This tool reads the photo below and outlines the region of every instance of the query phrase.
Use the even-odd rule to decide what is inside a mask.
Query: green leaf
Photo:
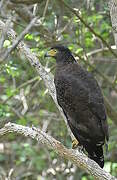
[[[6,48],[10,46],[11,44],[12,43],[8,40],[5,40],[3,46],[4,47]]]

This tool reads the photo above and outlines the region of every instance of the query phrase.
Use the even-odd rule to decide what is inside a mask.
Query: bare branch
[[[116,48],[117,48],[117,1],[115,0],[110,0],[109,3],[110,13],[112,25],[112,27],[114,35]]]
[[[7,20],[3,30],[2,31],[2,32],[0,40],[0,51],[3,47],[4,41],[8,30],[10,26],[11,20],[11,18],[7,19]]]
[[[9,132],[13,132],[21,134],[27,137],[28,136],[34,139],[36,139],[56,151],[63,157],[70,160],[78,166],[86,170],[91,174],[98,179],[103,180],[109,179],[112,180],[117,179],[111,176],[111,175],[100,168],[94,161],[90,160],[87,156],[82,153],[65,148],[60,142],[49,136],[43,132],[39,130],[35,130],[30,128],[19,125],[8,123],[5,127],[0,130],[0,134],[3,135]],[[52,73],[48,74],[40,63],[37,57],[31,52],[29,48],[28,49],[24,43],[25,42],[20,42],[17,47],[17,48],[21,54],[22,52],[27,58],[31,64],[33,66],[34,66],[37,71],[42,78],[45,83],[46,87],[48,88],[49,92],[65,120],[66,124],[67,124],[66,118],[65,118],[63,113],[57,102],[56,97],[55,87],[54,85]],[[16,34],[11,28],[7,33],[9,38],[13,41],[16,39]],[[0,22],[0,29],[4,28],[4,24],[5,25],[1,20]]]
[[[56,99],[56,95],[55,86],[53,80],[53,75],[50,73],[46,72],[44,68],[40,63],[38,59],[35,55],[35,54],[31,52],[29,48],[23,43],[25,42],[20,42],[20,43],[17,47],[20,53],[24,54],[31,64],[33,66],[34,66],[40,76],[43,80],[45,84],[49,91],[49,92],[53,99],[63,118],[68,128],[68,130],[70,134],[72,139],[74,138],[74,137],[69,127],[68,126],[66,118],[64,115],[63,111],[62,110],[58,104]],[[105,104],[108,111],[107,112],[109,116],[113,121],[113,123],[114,121],[116,125],[117,124],[117,120],[115,118],[116,111],[115,111],[110,107],[112,107],[111,105],[109,106],[107,102],[106,104]],[[117,92],[116,88],[114,86],[106,76],[98,70],[96,68],[96,72],[101,75],[102,78],[106,80],[113,89]],[[16,32],[11,29],[10,29],[7,34],[10,39],[14,41],[14,40],[16,37]],[[0,22],[0,28],[1,30],[4,26],[4,24],[1,20]],[[86,64],[94,68],[93,65],[89,64],[88,61],[85,61]],[[84,60],[82,57],[78,57],[81,58]]]
[[[22,5],[17,5],[16,7],[16,4],[8,2],[10,3],[6,4],[8,5],[6,6],[12,10],[16,10],[15,11],[19,16],[20,17],[25,21],[28,23],[34,18],[34,14],[31,12],[27,6],[20,4]],[[39,23],[37,24],[36,24],[34,28],[38,31],[39,31],[39,32],[42,37],[45,37],[45,34],[47,38],[48,37],[52,39],[51,34],[48,30],[48,29],[43,26],[41,22],[41,24]],[[43,33],[40,33],[41,32]]]
[[[44,20],[46,14],[49,2],[49,0],[47,0],[46,3],[43,14],[42,18],[43,17]]]
[[[1,0],[0,5],[0,12],[1,10],[1,9],[3,5],[3,4],[5,1],[6,0]]]
[[[21,112],[22,116],[23,115],[28,111],[28,107],[27,100],[24,94],[24,89],[21,89],[20,92],[20,101],[22,101],[23,108]]]
[[[41,143],[55,151],[61,156],[66,159],[71,161],[77,166],[85,170],[89,173],[95,178],[98,180],[117,180],[116,178],[112,176],[107,172],[101,168],[100,169],[99,165],[92,160],[88,158],[85,154],[80,152],[76,150],[68,149],[61,143],[55,139],[39,129],[26,127],[21,125],[19,125],[12,123],[8,123],[1,129],[0,130],[0,136],[6,135],[8,133],[13,133],[22,135],[26,137],[29,137],[36,140]]]
[[[36,17],[33,19],[32,20],[30,23],[24,30],[14,41],[12,47],[7,50],[2,59],[2,61],[6,59],[10,53],[14,50],[19,43],[29,31],[34,25],[38,18]]]
[[[115,58],[113,58],[109,57],[111,58],[107,57],[91,57],[92,62],[96,62],[97,61],[101,63],[112,63],[113,65],[113,63],[117,64],[117,59]]]
[[[2,102],[2,104],[6,104],[7,102],[8,101],[14,96],[16,92],[17,92],[22,88],[36,81],[40,81],[40,76],[37,76],[27,81],[20,85],[15,89],[13,90],[13,94],[12,94],[6,99]]]
[[[37,3],[40,3],[44,1],[42,0],[29,0],[31,1],[27,0],[12,0],[10,1],[16,4],[25,4],[29,5]]]
[[[9,2],[8,3],[7,5],[8,9],[13,10],[17,11],[15,12],[19,14],[19,18],[20,17],[25,20],[25,21],[29,23],[35,16],[34,16],[26,5],[22,5],[21,3],[21,5],[17,5],[13,3]]]
[[[56,95],[55,84],[54,86],[53,75],[50,73],[49,75],[48,73],[41,64],[35,54],[31,52],[31,50],[27,47],[26,46],[23,41],[18,44],[17,49],[18,49],[20,53],[24,54],[31,64],[33,66],[34,66],[40,76],[43,80],[45,84],[48,89],[50,94],[54,101],[62,116],[68,128],[68,130],[70,134],[72,139],[74,138],[74,136],[71,131],[67,123],[67,120],[62,110],[58,104],[57,102]],[[10,29],[7,33],[8,36],[13,42],[16,38],[16,34],[14,30]],[[1,31],[3,27],[4,29],[4,25],[5,25],[0,19],[0,29]]]
[[[88,53],[87,54],[88,58],[90,56],[96,55],[95,54],[99,53],[110,50],[106,47],[104,48],[102,48],[94,50]],[[114,45],[110,47],[112,48],[110,49],[116,50],[116,46]]]

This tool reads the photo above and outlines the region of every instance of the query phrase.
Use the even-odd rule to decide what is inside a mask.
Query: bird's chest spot
[[[67,92],[65,88],[66,87],[64,87],[60,85],[58,85],[57,87],[56,85],[57,95],[57,99],[60,104],[66,109],[68,110],[69,108],[70,111],[74,111],[75,109],[75,105],[73,105],[73,98],[69,90],[67,88]]]

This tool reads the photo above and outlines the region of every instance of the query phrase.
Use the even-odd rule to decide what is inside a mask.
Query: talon
[[[77,139],[73,139],[72,142],[72,149],[73,149],[77,148],[79,143]]]

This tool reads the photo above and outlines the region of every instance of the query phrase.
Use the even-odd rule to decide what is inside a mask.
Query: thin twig
[[[82,60],[85,64],[89,66],[93,69],[94,69],[96,73],[100,75],[108,84],[117,94],[117,89],[115,84],[113,83],[112,82],[109,78],[109,77],[105,75],[98,69],[97,70],[93,64],[89,63],[89,61],[84,61],[84,57],[81,57],[81,56],[77,54],[76,57],[77,57]]]
[[[47,10],[49,2],[49,0],[47,0],[46,3],[43,14],[42,18],[43,17],[44,20],[45,18],[45,17]]]
[[[115,44],[117,49],[117,0],[109,0],[108,5],[109,5],[111,20],[112,24],[112,28],[114,36]]]
[[[17,87],[9,97],[2,102],[2,104],[4,104],[13,97],[16,92],[17,92],[22,88],[40,79],[40,78],[41,77],[38,76],[34,77],[34,78],[27,81]]]
[[[37,3],[40,3],[45,0],[12,0],[10,1],[16,4],[24,4],[29,5]]]
[[[94,29],[90,27],[86,22],[79,14],[79,12],[78,14],[76,10],[75,10],[66,3],[65,2],[64,0],[60,0],[64,5],[66,7],[74,14],[77,16],[75,17],[78,17],[83,24],[97,37],[107,46],[105,47],[109,47],[108,48],[112,54],[116,57],[117,57],[117,55],[112,49],[108,43],[104,40],[102,36],[93,30]]]
[[[106,47],[103,48],[97,49],[87,53],[88,58],[90,56],[96,55],[95,54],[99,53],[110,50]],[[113,46],[112,44],[111,49],[116,50],[116,46],[114,44]]]
[[[2,59],[2,61],[6,59],[7,59],[8,55],[14,50],[19,43],[29,31],[34,25],[36,22],[38,18],[36,17],[33,19],[32,19],[30,23],[24,30],[15,40],[13,43],[12,47],[7,50]]]
[[[57,35],[57,39],[59,39],[59,37],[60,37],[63,32],[64,34],[64,30],[65,32],[68,27],[69,27],[73,20],[73,18],[72,18],[68,21],[67,25],[66,23],[62,30],[59,31]]]
[[[53,78],[53,75],[52,74],[47,72],[44,67],[43,67],[39,61],[39,60],[35,55],[35,54],[31,52],[31,50],[27,47],[23,41],[22,41],[18,44],[17,49],[23,54],[24,54],[31,64],[35,69],[43,80],[46,86],[49,91],[50,94],[54,101],[62,116],[65,122],[67,127],[68,127],[69,135],[70,133],[72,140],[74,137],[74,136],[70,129],[68,125],[67,120],[64,114],[62,109],[58,104],[56,97],[56,93],[55,86]],[[13,42],[16,38],[16,32],[12,29],[10,29],[7,33],[8,36]],[[4,24],[0,19],[0,30],[2,30],[4,26]]]
[[[4,42],[8,29],[10,28],[11,18],[7,19],[7,20],[3,30],[2,31],[2,32],[0,40],[0,49],[4,48],[3,47]]]
[[[6,0],[1,0],[0,5],[0,11],[1,13],[1,9],[5,1]]]

